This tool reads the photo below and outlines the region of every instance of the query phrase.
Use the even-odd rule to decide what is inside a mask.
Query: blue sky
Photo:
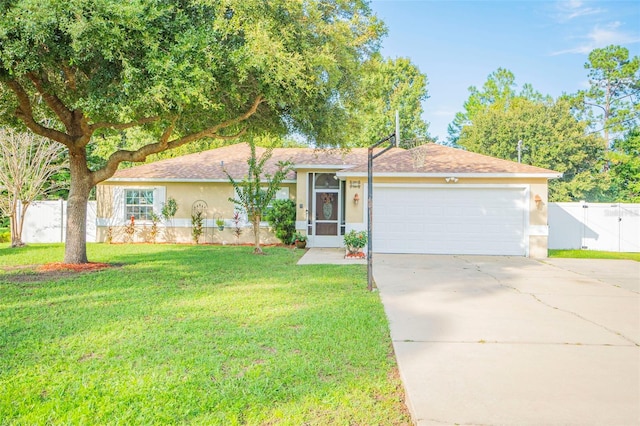
[[[513,72],[519,88],[526,83],[532,84],[535,90],[556,97],[563,93],[573,93],[588,86],[587,70],[583,67],[591,50],[613,44],[628,48],[632,56],[640,56],[640,1],[485,1],[371,0],[371,8],[387,25],[389,35],[383,40],[382,53],[388,57],[409,57],[428,78],[429,99],[424,102],[424,119],[430,123],[429,132],[443,141],[447,138],[447,126],[469,96],[468,86],[482,87],[490,73],[501,67]]]

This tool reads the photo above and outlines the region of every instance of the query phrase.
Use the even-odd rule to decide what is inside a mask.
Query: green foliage
[[[383,59],[380,54],[375,54],[364,64],[358,86],[358,90],[354,96],[346,100],[347,108],[350,115],[347,140],[349,146],[368,146],[395,130],[395,111],[399,111],[400,125],[400,141],[428,138],[428,124],[422,119],[423,111],[422,102],[428,98],[427,89],[427,77],[407,58]]]
[[[611,150],[606,154],[609,161],[609,172],[611,179],[611,186],[612,198],[620,202],[631,202],[636,203],[640,202],[640,128],[636,128],[626,134],[623,138],[615,140]]]
[[[268,147],[258,159],[256,152],[255,140],[249,139],[249,144],[251,152],[250,156],[247,160],[248,168],[248,174],[242,181],[238,182],[225,170],[227,176],[234,189],[236,197],[228,199],[247,213],[249,219],[253,226],[255,245],[255,252],[259,254],[262,253],[260,245],[259,224],[270,203],[271,203],[280,187],[281,183],[292,168],[291,162],[279,162],[270,166],[274,170],[273,175],[265,172],[265,167],[272,154],[273,149]]]
[[[173,197],[168,197],[167,201],[163,205],[161,211],[161,215],[164,220],[172,220],[175,216],[178,210],[178,205],[176,201]]]
[[[458,112],[448,128],[449,138],[449,144],[454,146],[458,144],[463,128],[474,123],[476,118],[477,114],[482,113],[486,108],[495,104],[499,104],[504,106],[508,105],[510,100],[516,97],[520,97],[533,100],[542,100],[542,95],[534,91],[530,85],[525,84],[522,91],[519,95],[516,90],[515,75],[510,71],[503,68],[499,68],[489,75],[481,90],[474,86],[468,88],[470,95],[467,101],[463,103],[464,112]]]
[[[0,228],[0,243],[6,243],[10,241],[11,239],[11,233],[5,228]]]
[[[270,256],[256,257],[237,246],[123,245],[88,244],[89,255],[96,261],[123,265],[112,269],[71,277],[39,275],[29,271],[0,271],[0,340],[3,346],[0,361],[0,419],[6,424],[72,424],[140,424],[273,425],[334,424],[391,425],[410,424],[392,351],[389,329],[379,296],[366,291],[366,269],[361,265],[323,265],[295,266],[302,252],[283,248],[265,248]],[[62,245],[36,245],[15,250],[0,248],[3,267],[58,261],[63,251]]]
[[[507,103],[500,101],[475,112],[474,123],[463,127],[458,143],[467,150],[514,161],[518,159],[517,144],[521,139],[523,145],[522,158],[523,163],[554,170],[563,173],[562,179],[555,179],[550,182],[550,201],[566,201],[586,199],[592,201],[600,200],[607,188],[605,181],[597,177],[597,171],[603,167],[602,159],[604,148],[601,138],[596,135],[586,135],[586,123],[577,121],[572,114],[570,103],[566,99],[535,101],[520,97],[514,97]]]
[[[368,240],[366,231],[360,231],[356,232],[355,230],[352,230],[344,235],[344,243],[346,247],[347,247],[349,251],[359,251],[366,246]]]
[[[141,162],[155,154],[194,142],[234,138],[244,133],[305,134],[311,141],[338,144],[345,140],[347,115],[342,101],[354,91],[360,67],[376,49],[384,28],[363,0],[264,1],[260,0],[231,0],[208,2],[184,0],[118,2],[98,0],[1,1],[0,7],[0,122],[14,128],[30,128],[33,132],[65,145],[69,152],[71,202],[83,205],[95,185],[113,176],[121,163]],[[68,226],[65,262],[78,263],[86,261],[86,236],[76,228]],[[70,220],[79,223],[87,219],[85,209],[71,208]],[[91,144],[103,162],[91,169]]]
[[[296,232],[293,236],[293,241],[296,242],[296,241],[305,242],[308,240],[308,236],[299,232]]]
[[[292,244],[294,241],[293,237],[295,232],[296,207],[294,201],[287,199],[273,200],[270,208],[266,210],[265,218],[274,230],[276,236],[285,244]]]
[[[203,224],[204,226],[204,221],[203,212],[198,210],[193,213],[191,217],[192,229],[192,238],[195,244],[199,244],[199,240],[202,235],[204,231]]]
[[[637,93],[640,86],[640,57],[629,58],[629,50],[624,47],[612,45],[603,48],[594,49],[589,55],[589,59],[584,68],[589,70],[589,89],[579,92],[577,96],[581,103],[581,112],[592,124],[593,129],[604,134],[607,149],[609,147],[610,135],[626,131],[638,126],[640,119],[640,106],[637,102]]]

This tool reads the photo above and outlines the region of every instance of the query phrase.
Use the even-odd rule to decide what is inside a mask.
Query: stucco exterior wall
[[[161,223],[157,241],[191,242],[191,220],[192,206],[195,201],[201,200],[207,203],[205,229],[201,242],[227,244],[239,242],[233,234],[231,219],[234,212],[234,204],[228,200],[234,195],[233,188],[228,182],[184,183],[162,182],[104,182],[97,187],[98,211],[97,241],[105,241],[109,231],[114,242],[124,240],[125,218],[114,209],[114,190],[119,187],[137,188],[142,187],[164,187],[163,204],[170,197],[174,198],[178,205],[178,211],[172,223]],[[457,182],[448,184],[454,189],[456,185],[519,185],[527,188],[528,200],[528,223],[527,230],[529,257],[542,258],[547,256],[548,232],[548,187],[546,179],[498,178],[468,178],[460,177]],[[354,227],[360,229],[366,226],[367,188],[367,178],[362,176],[344,177],[345,199],[345,215],[347,230]],[[308,193],[308,185],[309,173],[335,172],[335,170],[298,169],[296,183],[283,184],[289,191],[289,196],[296,204],[296,228],[305,234],[307,229]],[[443,177],[431,178],[399,177],[376,177],[374,183],[445,185],[446,181]],[[266,226],[260,229],[262,242],[266,244],[279,242]],[[150,223],[139,223],[140,230],[134,240],[143,241],[148,238]],[[239,243],[252,243],[252,233],[249,224],[244,224]],[[217,218],[225,219],[225,230],[219,231],[215,225]],[[357,204],[353,200],[357,193],[359,200]]]
[[[249,223],[245,222],[238,225],[242,230],[239,240],[234,234],[234,224],[232,219],[236,206],[228,199],[234,196],[233,186],[227,182],[188,183],[158,182],[105,182],[97,186],[98,216],[97,241],[104,242],[109,236],[113,242],[121,242],[125,240],[125,227],[128,221],[120,209],[115,207],[116,200],[114,194],[117,189],[152,188],[162,188],[163,197],[153,211],[160,216],[162,205],[171,197],[176,200],[178,207],[176,215],[171,221],[158,223],[157,242],[173,242],[184,243],[193,241],[191,233],[192,229],[191,218],[193,204],[198,201],[206,202],[204,232],[200,239],[200,243],[217,243],[222,244],[253,243],[253,232]],[[137,221],[133,242],[150,241],[151,221]],[[280,243],[267,226],[261,226],[261,243],[270,244]],[[283,183],[282,187],[289,188],[289,198],[295,198],[295,185]],[[220,231],[215,224],[216,219],[223,219],[225,223],[224,231]]]

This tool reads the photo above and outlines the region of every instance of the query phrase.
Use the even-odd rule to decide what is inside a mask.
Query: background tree
[[[585,68],[588,72],[590,88],[576,94],[581,115],[592,123],[592,130],[603,133],[606,150],[609,148],[613,136],[637,127],[640,122],[640,107],[638,101],[640,97],[640,57],[629,58],[628,48],[612,45],[605,48],[594,49],[589,55]]]
[[[572,114],[571,105],[566,99],[535,101],[522,97],[513,97],[507,101],[503,100],[477,110],[474,114],[473,122],[463,127],[458,143],[462,147],[470,151],[505,159],[517,161],[518,155],[517,146],[520,139],[523,145],[522,162],[528,164],[563,172],[563,178],[552,180],[550,184],[550,201],[565,201],[585,199],[595,200],[603,198],[608,186],[606,181],[596,176],[602,165],[603,145],[600,137],[594,134],[586,135],[587,123],[578,121]]]
[[[391,132],[395,129],[395,111],[399,111],[401,135],[400,140],[407,140],[428,137],[428,123],[422,119],[423,111],[422,102],[428,98],[427,85],[428,81],[426,76],[407,58],[385,59],[379,54],[374,54],[362,67],[357,93],[353,97],[348,99],[347,108],[350,115],[346,139],[346,145],[365,147],[370,145]]]
[[[640,128],[635,128],[630,131],[621,138],[614,141],[611,151],[606,154],[609,161],[609,173],[611,177],[611,182],[612,196],[615,201],[624,202],[640,202]]]
[[[0,120],[16,128],[26,128],[66,147],[70,161],[70,188],[67,212],[67,232],[64,262],[87,263],[85,221],[88,196],[95,185],[112,176],[122,162],[141,162],[151,155],[203,139],[230,139],[247,131],[296,132],[327,144],[344,141],[346,112],[342,106],[352,94],[359,66],[375,50],[384,28],[361,0],[316,0],[302,1],[225,0],[206,2],[187,0],[108,2],[97,0],[8,0],[0,3],[0,110]],[[113,146],[104,165],[90,165],[89,148],[132,131],[139,128],[145,136],[125,147]],[[45,124],[44,118],[54,119],[51,125]]]
[[[449,144],[456,146],[463,127],[472,123],[477,113],[484,108],[493,104],[499,101],[506,101],[515,96],[515,78],[512,72],[503,68],[499,68],[488,76],[488,78],[481,90],[474,86],[470,86],[468,90],[470,94],[468,99],[463,104],[464,111],[456,113],[454,120],[448,125]]]
[[[265,166],[268,160],[271,158],[273,149],[269,148],[258,158],[256,152],[255,143],[251,138],[249,142],[251,154],[247,161],[248,166],[248,174],[242,181],[238,182],[225,170],[227,176],[234,189],[236,197],[228,199],[245,212],[252,225],[254,236],[254,254],[263,254],[260,241],[260,223],[269,205],[274,198],[276,193],[279,189],[281,183],[292,168],[292,164],[288,162],[278,162],[275,166],[275,171],[272,175],[265,172]]]
[[[62,161],[63,151],[62,147],[29,133],[18,133],[11,130],[0,129],[0,182],[4,188],[0,188],[0,213],[10,218],[11,247],[23,246],[22,235],[24,219],[30,204],[39,198],[46,198],[48,194],[53,193],[58,187],[58,182],[51,182],[52,177],[66,168],[66,162]]]

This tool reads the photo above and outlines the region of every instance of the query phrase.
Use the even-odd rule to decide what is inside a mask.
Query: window
[[[127,189],[125,192],[126,205],[125,203],[125,219],[128,220],[133,216],[136,220],[150,220],[153,213],[154,197],[154,189]]]

